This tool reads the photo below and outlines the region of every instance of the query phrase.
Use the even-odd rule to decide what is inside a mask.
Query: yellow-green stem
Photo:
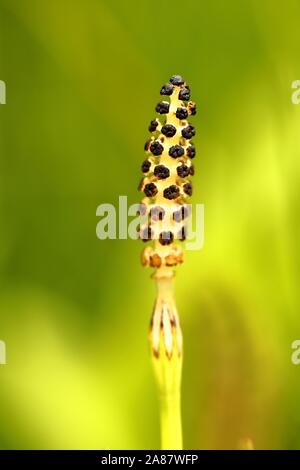
[[[157,276],[157,297],[155,305],[151,324],[150,339],[152,350],[153,363],[156,380],[159,388],[161,431],[161,446],[163,450],[182,450],[181,401],[181,381],[182,359],[182,338],[179,320],[173,295],[172,282],[172,277],[166,278]]]
[[[181,402],[180,391],[173,395],[169,393],[165,394],[161,393],[160,399],[161,415],[161,446],[162,450],[182,450],[182,435],[181,412]]]

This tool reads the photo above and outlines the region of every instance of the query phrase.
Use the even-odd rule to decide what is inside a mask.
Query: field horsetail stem
[[[168,84],[163,85],[160,91],[162,99],[155,108],[158,116],[150,122],[149,129],[151,136],[144,146],[147,156],[141,168],[144,175],[139,188],[144,194],[140,209],[143,222],[140,226],[140,239],[151,244],[143,249],[141,260],[144,266],[149,266],[155,269],[152,277],[157,281],[157,296],[152,315],[150,331],[150,340],[154,369],[159,389],[161,410],[161,429],[162,449],[182,449],[181,408],[180,392],[183,349],[181,328],[173,294],[173,285],[174,269],[176,265],[183,262],[183,251],[180,244],[186,237],[186,221],[189,215],[190,206],[187,201],[192,194],[192,184],[189,179],[194,173],[193,159],[195,155],[195,149],[191,140],[195,134],[195,128],[186,119],[197,112],[195,103],[190,101],[190,90],[182,77],[174,74]]]

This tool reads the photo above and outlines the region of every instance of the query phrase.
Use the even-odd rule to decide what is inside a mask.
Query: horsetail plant
[[[178,243],[186,238],[186,221],[189,214],[190,206],[187,202],[192,193],[190,178],[194,173],[192,161],[195,155],[195,149],[191,141],[196,129],[187,121],[188,116],[196,114],[195,102],[190,101],[190,90],[181,76],[175,75],[160,89],[160,94],[167,98],[157,104],[156,111],[160,116],[151,121],[149,127],[152,136],[146,143],[147,159],[141,164],[144,175],[139,188],[145,195],[140,206],[140,212],[143,217],[140,229],[140,238],[145,242],[151,242],[153,246],[147,246],[142,253],[142,264],[156,269],[152,276],[156,280],[157,294],[150,326],[150,341],[153,364],[160,395],[161,413],[161,433],[162,449],[182,449],[181,404],[180,398],[183,346],[181,329],[173,292],[174,267],[183,261],[183,250]]]

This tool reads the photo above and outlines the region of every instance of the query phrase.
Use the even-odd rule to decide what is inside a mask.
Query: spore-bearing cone
[[[145,147],[146,157],[141,166],[143,178],[139,186],[144,195],[141,205],[141,212],[148,217],[141,224],[139,232],[142,241],[149,244],[142,252],[142,264],[156,269],[165,268],[172,270],[179,264],[183,262],[183,252],[179,244],[187,238],[187,220],[189,216],[188,200],[192,193],[192,185],[191,178],[194,174],[193,158],[197,155],[192,140],[196,133],[195,129],[190,123],[188,118],[196,114],[196,104],[190,100],[190,89],[183,78],[177,74],[170,78],[170,83],[164,84],[159,93],[165,98],[157,104],[155,109],[158,116],[150,122],[149,129],[151,136],[147,141]]]

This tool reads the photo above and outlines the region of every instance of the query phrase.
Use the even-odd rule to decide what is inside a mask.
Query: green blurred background
[[[291,341],[300,338],[299,295],[300,177],[300,107],[291,103],[291,83],[300,78],[300,5],[298,0],[159,1],[87,0],[0,0],[0,78],[7,84],[7,104],[0,107],[0,339],[7,343],[7,365],[0,366],[0,448],[159,448],[159,420],[156,393],[149,357],[147,332],[155,291],[149,272],[138,264],[142,243],[130,240],[99,241],[96,237],[96,207],[104,202],[117,204],[119,195],[128,195],[130,204],[141,199],[137,189],[148,123],[153,117],[161,86],[175,72],[183,75],[190,86],[199,111],[193,122],[197,129],[197,149],[194,202],[205,203],[205,244],[203,250],[187,252],[185,264],[176,271],[176,295],[184,332],[185,358],[183,381],[184,440],[186,448],[238,448],[242,439],[251,438],[256,448],[300,448],[300,367],[291,363]]]

